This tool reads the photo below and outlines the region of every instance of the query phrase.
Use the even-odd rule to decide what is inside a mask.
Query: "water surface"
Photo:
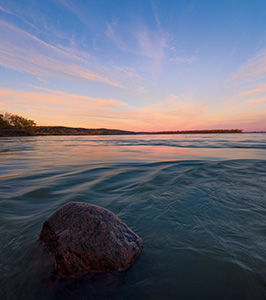
[[[0,299],[190,299],[266,299],[266,134],[209,134],[205,135],[150,135],[122,136],[63,136],[0,138]],[[47,217],[60,207],[71,201],[81,201],[102,206],[114,212],[144,240],[144,251],[120,284],[113,288],[95,287],[82,281],[61,283],[59,287],[47,289],[47,285],[36,277],[29,262],[31,250]]]

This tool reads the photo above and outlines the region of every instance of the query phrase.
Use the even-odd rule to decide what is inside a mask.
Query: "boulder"
[[[39,239],[43,245],[47,248],[53,261],[53,271],[57,274],[64,277],[74,277],[80,274],[84,274],[90,271],[123,271],[129,268],[139,255],[143,247],[142,240],[126,225],[114,214],[108,210],[98,206],[85,203],[76,202],[72,202],[65,205],[58,210],[44,222],[42,230]]]

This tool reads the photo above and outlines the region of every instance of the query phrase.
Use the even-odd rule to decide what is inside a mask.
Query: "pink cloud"
[[[68,94],[61,91],[54,91],[47,89],[38,88],[40,92],[33,92],[17,91],[5,89],[0,89],[0,98],[1,108],[5,110],[22,114],[26,111],[28,117],[34,118],[39,125],[61,125],[78,126],[87,123],[87,127],[90,123],[95,124],[95,120],[101,118],[102,115],[111,114],[115,108],[118,110],[125,105],[124,103],[114,99],[96,98],[73,94]],[[61,119],[57,116],[65,116]]]
[[[28,33],[10,24],[0,20],[1,31],[0,58],[0,64],[4,67],[26,72],[42,78],[58,76],[70,78],[77,78],[86,80],[99,82],[119,88],[124,88],[122,84],[118,81],[107,77],[90,69],[87,60],[83,59],[84,53],[80,55],[66,49],[62,49],[47,43]]]
[[[249,99],[245,102],[253,104],[262,102],[266,102],[266,97],[264,98],[257,98]]]
[[[260,86],[249,90],[242,91],[242,92],[238,94],[238,97],[243,97],[252,95],[257,94],[262,94],[266,92],[266,84],[264,84]]]

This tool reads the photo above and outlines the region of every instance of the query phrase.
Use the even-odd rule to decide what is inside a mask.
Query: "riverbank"
[[[27,136],[31,136],[35,135],[35,133],[29,130],[21,129],[8,128],[6,129],[0,129],[0,137],[10,137]]]

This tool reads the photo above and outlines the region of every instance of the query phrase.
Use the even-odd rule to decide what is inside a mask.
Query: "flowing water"
[[[266,134],[157,135],[109,136],[57,136],[0,138],[0,298],[5,300],[30,299],[208,299],[266,299]],[[52,288],[47,288],[47,284],[38,279],[33,265],[29,263],[30,254],[41,230],[43,222],[60,207],[71,201],[80,201],[94,204],[107,208],[116,214],[143,239],[144,249],[138,259],[116,287],[98,286],[81,279],[77,281],[63,280]]]

